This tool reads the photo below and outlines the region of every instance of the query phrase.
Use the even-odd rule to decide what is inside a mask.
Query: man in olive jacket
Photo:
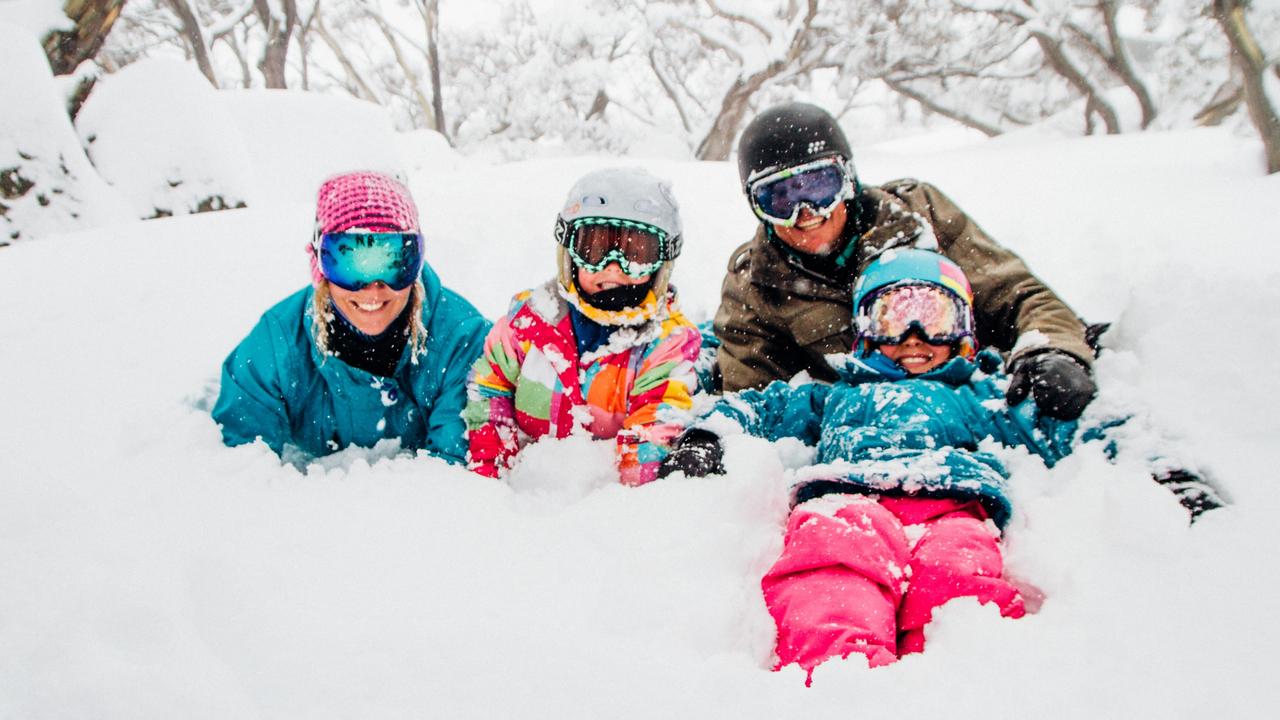
[[[739,146],[739,172],[750,203],[762,223],[754,238],[736,250],[730,260],[714,330],[721,343],[717,363],[724,391],[761,387],[806,370],[813,379],[831,381],[836,378],[823,355],[848,352],[853,345],[853,287],[861,271],[879,255],[898,247],[918,247],[942,252],[963,268],[972,285],[979,343],[1011,352],[1009,402],[1014,405],[1030,395],[1046,414],[1064,419],[1077,418],[1097,391],[1089,370],[1093,353],[1085,337],[1085,327],[1073,311],[1032,274],[1020,258],[996,243],[944,194],[928,184],[905,179],[876,187],[861,187],[853,169],[851,149],[833,117],[815,106],[792,102],[764,110],[745,130]]]

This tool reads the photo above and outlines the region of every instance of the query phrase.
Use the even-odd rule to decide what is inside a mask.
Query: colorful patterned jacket
[[[468,403],[463,415],[469,431],[468,468],[494,478],[509,468],[521,445],[549,434],[563,438],[582,427],[597,438],[617,438],[619,476],[624,484],[637,485],[652,481],[675,436],[682,430],[696,382],[694,367],[700,348],[701,334],[677,309],[672,291],[658,317],[638,326],[617,328],[601,348],[579,357],[567,302],[559,295],[557,280],[516,295],[507,314],[496,323],[485,340],[484,354],[474,363],[468,383]]]

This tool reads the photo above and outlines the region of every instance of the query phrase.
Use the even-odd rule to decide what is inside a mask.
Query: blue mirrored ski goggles
[[[411,286],[419,276],[423,265],[423,237],[418,233],[378,232],[321,233],[313,243],[322,273],[326,279],[345,290],[357,291],[377,282],[382,282],[392,289],[399,291]]]
[[[769,174],[749,184],[748,194],[753,211],[763,220],[777,226],[792,227],[797,221],[801,207],[807,206],[818,215],[826,216],[833,212],[838,204],[853,195],[853,182],[845,163],[840,157],[828,157]]]

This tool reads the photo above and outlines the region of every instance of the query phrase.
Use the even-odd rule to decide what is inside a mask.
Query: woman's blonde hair
[[[330,324],[334,319],[335,312],[329,287],[329,281],[324,281],[315,287],[309,312],[312,317],[312,336],[324,362],[331,353],[328,345]],[[405,332],[409,335],[410,363],[417,364],[419,355],[425,352],[427,335],[425,326],[422,321],[422,310],[425,298],[425,287],[420,279],[413,284],[408,306],[409,322]]]

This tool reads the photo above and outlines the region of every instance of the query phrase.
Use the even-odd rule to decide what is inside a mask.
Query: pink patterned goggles
[[[918,331],[926,341],[932,344],[949,344],[973,335],[970,312],[961,299],[940,286],[929,284],[910,284],[906,285],[892,285],[865,301],[857,319],[860,339],[877,344],[897,344],[903,342],[911,331]]]

